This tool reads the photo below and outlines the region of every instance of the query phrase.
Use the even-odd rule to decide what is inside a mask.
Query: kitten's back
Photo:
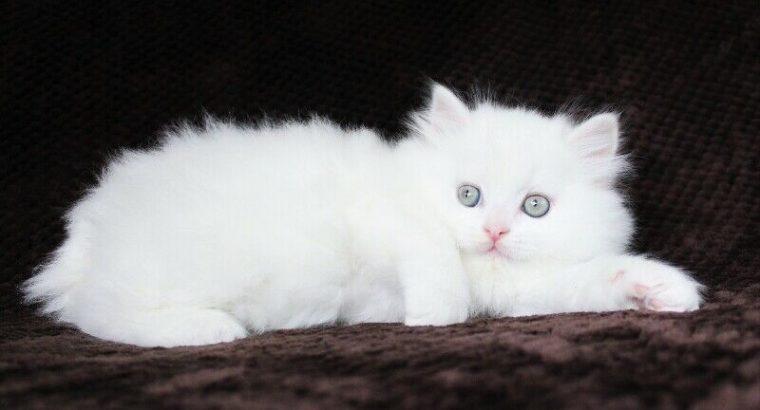
[[[105,168],[98,184],[69,212],[68,239],[24,286],[26,301],[43,303],[42,311],[71,322],[67,308],[71,301],[81,296],[76,285],[86,278],[118,287],[128,278],[130,288],[149,304],[167,296],[153,293],[152,289],[177,288],[180,283],[192,288],[223,266],[229,272],[241,272],[253,265],[265,269],[278,263],[297,265],[298,259],[292,257],[302,243],[317,243],[339,226],[318,222],[337,220],[340,208],[359,187],[354,184],[358,167],[370,169],[368,162],[377,161],[389,147],[373,132],[365,129],[347,130],[319,119],[304,123],[293,122],[275,126],[248,128],[213,121],[203,128],[181,128],[170,134],[158,148],[145,151],[126,151]],[[223,299],[235,290],[221,278],[204,289],[206,299]],[[333,232],[333,237],[342,238],[342,232]],[[282,228],[298,226],[298,231]]]

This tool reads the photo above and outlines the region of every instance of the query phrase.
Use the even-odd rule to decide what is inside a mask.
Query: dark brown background
[[[598,405],[622,408],[760,408],[760,259],[758,255],[760,223],[760,114],[760,14],[756,0],[740,2],[613,2],[339,2],[301,3],[209,2],[4,2],[0,14],[0,120],[0,201],[0,408],[64,406],[86,408],[134,406],[180,408],[488,407],[581,408]],[[343,123],[371,125],[393,136],[404,113],[422,103],[427,76],[466,91],[471,85],[490,85],[497,95],[550,111],[577,98],[590,108],[610,105],[620,110],[639,176],[628,184],[640,228],[634,247],[686,266],[712,289],[705,309],[686,315],[651,315],[633,312],[487,320],[443,328],[405,328],[399,325],[376,325],[270,333],[223,345],[199,348],[143,349],[98,341],[73,330],[56,327],[19,304],[18,284],[62,238],[61,213],[94,181],[98,169],[118,147],[149,147],[163,126],[183,118],[199,119],[203,111],[245,120],[321,113]]]

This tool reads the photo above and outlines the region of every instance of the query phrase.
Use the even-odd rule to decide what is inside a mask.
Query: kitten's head
[[[619,146],[618,116],[611,113],[598,114],[578,124],[565,115],[546,116],[523,108],[507,108],[485,100],[470,108],[446,87],[434,84],[429,107],[412,117],[412,124],[429,161],[437,165],[430,177],[435,188],[429,191],[444,222],[452,233],[463,255],[468,257],[496,259],[506,262],[534,262],[553,259],[579,261],[601,254],[623,251],[632,233],[632,219],[615,187],[616,180],[626,168],[626,161],[617,153]]]

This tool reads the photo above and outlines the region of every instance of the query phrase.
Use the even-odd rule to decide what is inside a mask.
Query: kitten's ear
[[[437,129],[442,130],[453,125],[462,125],[468,121],[470,112],[466,104],[461,100],[448,88],[440,84],[434,82],[431,92],[431,98],[428,109],[428,121]]]
[[[618,115],[613,113],[604,113],[593,116],[575,127],[570,133],[567,138],[568,141],[582,157],[590,160],[603,162],[614,159],[619,145],[619,124]]]

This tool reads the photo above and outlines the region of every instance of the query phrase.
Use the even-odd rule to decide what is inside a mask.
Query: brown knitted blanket
[[[0,204],[0,408],[500,408],[639,408],[760,409],[760,9],[756,1],[676,2],[507,2],[498,0],[471,2],[185,2],[4,2],[0,14]],[[407,328],[400,325],[369,325],[276,332],[225,344],[197,348],[145,349],[99,341],[72,329],[58,327],[21,306],[18,285],[62,239],[62,212],[97,178],[97,171],[118,147],[150,147],[162,126],[184,118],[200,118],[204,111],[241,120],[302,116],[313,111],[347,124],[370,124],[390,136],[400,131],[402,115],[422,102],[426,75],[463,91],[472,85],[487,86],[498,96],[550,111],[571,100],[591,109],[609,105],[622,112],[627,140],[638,174],[628,182],[632,205],[640,225],[634,248],[685,266],[711,288],[705,308],[690,314],[650,314],[626,312],[480,320],[442,328]]]

